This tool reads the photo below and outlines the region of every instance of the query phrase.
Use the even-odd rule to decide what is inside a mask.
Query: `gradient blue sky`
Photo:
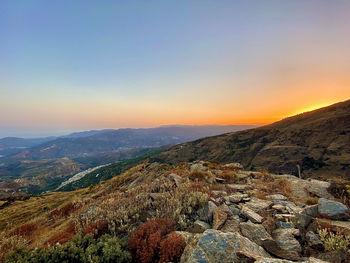
[[[149,127],[166,124],[265,124],[293,114],[350,98],[350,1],[333,0],[277,1],[216,1],[212,0],[144,1],[79,1],[1,0],[0,5],[0,136],[38,136],[90,129],[129,127]]]

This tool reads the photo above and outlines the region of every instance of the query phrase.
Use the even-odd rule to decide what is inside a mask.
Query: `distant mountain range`
[[[225,163],[232,162],[240,162],[248,169],[278,173],[298,174],[298,164],[303,177],[321,178],[340,177],[350,180],[350,100],[323,108],[284,119],[278,122],[258,128],[220,135],[201,139],[177,145],[153,158],[154,161],[177,163],[182,161],[205,160],[214,160]]]
[[[213,125],[211,126],[169,126],[145,129],[128,129],[89,131],[74,133],[65,136],[34,139],[12,138],[8,137],[0,140],[0,150],[1,148],[0,154],[12,159],[23,159],[36,160],[69,157],[74,158],[112,152],[122,148],[132,148],[162,146],[162,145],[173,144],[189,141],[203,137],[246,129],[254,127],[250,125],[217,126]],[[5,154],[3,151],[12,149],[11,154]]]
[[[62,181],[85,169],[122,160],[130,159],[161,149],[165,150],[164,146],[180,143],[197,139],[202,137],[209,136],[246,129],[255,127],[250,125],[213,126],[167,126],[155,128],[143,129],[94,130],[74,133],[59,137],[49,137],[45,138],[29,139],[9,137],[0,139],[0,155],[5,155],[0,158],[0,190],[12,191],[21,189],[33,193],[39,193],[43,191],[55,189]]]

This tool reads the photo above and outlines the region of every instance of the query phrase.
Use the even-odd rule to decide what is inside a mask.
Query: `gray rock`
[[[293,202],[281,200],[273,200],[273,203],[276,205],[282,205],[288,207],[296,207],[296,206]]]
[[[213,229],[218,230],[223,226],[226,221],[228,216],[227,212],[231,212],[228,207],[224,204],[220,206],[214,211],[213,224]]]
[[[305,214],[299,213],[300,214],[295,214],[295,220],[297,225],[305,229],[305,227],[306,229],[311,222],[312,220],[312,217]]]
[[[275,216],[277,220],[283,221],[287,222],[286,221],[292,222],[293,220],[293,223],[295,219],[295,215],[289,214],[276,214]]]
[[[273,209],[277,211],[282,213],[286,213],[288,212],[285,206],[281,205],[276,204],[278,205],[273,205],[272,208]]]
[[[202,233],[206,230],[211,228],[209,224],[205,222],[198,220],[196,220],[193,225],[193,226],[188,229],[187,231],[191,233]]]
[[[331,196],[328,191],[329,186],[330,188],[330,183],[328,182],[317,180],[311,179],[306,181],[309,183],[307,183],[305,188],[307,192],[315,196],[323,198],[327,198],[331,197]]]
[[[174,182],[177,187],[182,183],[184,182],[184,179],[180,176],[176,174],[172,173],[168,175],[168,178],[172,181]]]
[[[251,222],[242,222],[244,223],[240,223],[240,230],[243,236],[247,237],[250,240],[254,242],[260,246],[262,245],[264,239],[272,239],[272,237],[267,232],[263,226],[264,225],[259,224],[255,224]]]
[[[255,212],[258,213],[269,208],[273,205],[273,202],[266,200],[261,199],[254,197],[252,197],[250,201],[246,203],[245,202],[245,206],[249,208]]]
[[[225,232],[235,232],[239,231],[240,219],[238,216],[234,216],[230,218],[226,220],[226,221],[220,230],[220,231]]]
[[[346,255],[345,251],[341,250],[335,250],[337,251],[333,251],[321,253],[317,255],[317,258],[321,260],[323,260],[327,262],[336,263],[343,263],[343,262],[347,263],[349,261],[345,261],[346,259]]]
[[[230,202],[233,203],[238,203],[242,201],[242,199],[248,197],[248,196],[249,195],[240,193],[237,193],[233,194],[228,197]]]
[[[214,211],[215,211],[217,207],[214,202],[210,201],[207,204],[197,212],[200,220],[205,222],[209,224],[212,224],[213,220]]]
[[[239,215],[240,213],[240,209],[238,208],[234,205],[230,205],[229,208],[231,211],[233,215]]]
[[[289,222],[277,221],[276,224],[276,228],[289,229],[293,228],[294,226],[290,223]]]
[[[305,237],[307,242],[310,247],[314,249],[321,250],[323,249],[323,243],[320,239],[318,235],[317,235],[312,231],[310,231],[306,233]]]
[[[248,239],[235,232],[224,233],[220,231],[214,230],[206,230],[202,235],[196,243],[194,239],[194,241],[187,245],[181,258],[181,263],[205,263],[228,262],[240,262],[237,253],[239,252],[248,253],[255,256],[267,257],[268,259],[269,256],[264,249]]]
[[[299,260],[302,249],[298,241],[294,238],[294,234],[296,234],[293,229],[275,229],[272,235],[273,239],[274,240],[268,239],[263,240],[263,246],[267,251],[276,256],[284,259],[293,260]]]
[[[324,198],[320,198],[318,202],[318,210],[319,216],[326,218],[333,219],[346,219],[350,218],[349,215],[349,211],[347,207],[347,206],[339,202],[330,200]]]
[[[318,204],[314,205],[311,205],[304,207],[302,213],[314,218],[318,216]]]
[[[287,200],[287,197],[283,195],[279,194],[272,194],[274,195],[270,195],[266,196],[267,199],[272,200]]]
[[[258,214],[249,208],[245,206],[243,206],[241,210],[241,214],[249,220],[253,222],[254,223],[262,223],[264,218],[262,217]]]

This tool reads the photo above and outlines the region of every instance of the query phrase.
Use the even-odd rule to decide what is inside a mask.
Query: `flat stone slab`
[[[249,208],[245,206],[243,206],[241,210],[241,214],[249,220],[254,223],[262,223],[264,219],[263,217],[262,217],[258,214]]]
[[[320,198],[318,202],[318,212],[320,217],[322,217],[332,219],[346,219],[350,218],[349,215],[349,210],[346,205],[343,204],[339,202],[323,198]]]

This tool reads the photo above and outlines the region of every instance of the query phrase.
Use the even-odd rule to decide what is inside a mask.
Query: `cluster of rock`
[[[342,229],[342,233],[350,234],[349,211],[347,206],[339,202],[331,200],[332,196],[327,192],[328,183],[314,180],[304,180],[286,175],[296,187],[295,192],[300,195],[300,189],[307,188],[309,193],[319,197],[317,204],[309,205],[289,201],[286,196],[279,194],[268,195],[263,199],[258,198],[251,194],[253,185],[246,184],[230,185],[230,189],[234,189],[236,193],[228,194],[223,191],[215,191],[216,198],[212,198],[201,210],[197,211],[198,219],[186,232],[179,232],[185,237],[187,244],[180,262],[200,263],[223,262],[247,262],[267,263],[278,262],[282,263],[293,262],[317,263],[326,262],[346,262],[346,251],[340,251],[324,252],[324,245],[318,234],[318,230],[322,224],[337,230]]]

